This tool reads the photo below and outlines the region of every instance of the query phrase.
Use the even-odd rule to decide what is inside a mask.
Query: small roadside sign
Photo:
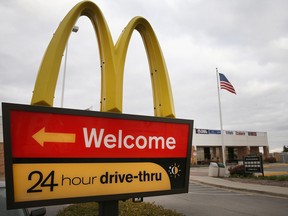
[[[262,156],[253,155],[251,156],[245,156],[244,158],[244,162],[245,172],[248,173],[262,173],[263,177],[264,175],[263,165]]]

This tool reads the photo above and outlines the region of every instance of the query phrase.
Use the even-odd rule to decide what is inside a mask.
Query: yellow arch
[[[142,38],[146,51],[149,63],[150,69],[150,73],[153,91],[154,111],[154,115],[156,116],[175,117],[174,105],[170,83],[165,61],[159,44],[156,36],[151,26],[147,20],[141,17],[134,17],[129,23],[120,36],[115,46],[117,63],[116,61],[117,78],[116,82],[120,82],[116,87],[123,85],[123,81],[124,67],[128,46],[132,35],[133,30],[136,29],[140,34]],[[118,89],[119,93],[121,90],[121,99],[122,97],[122,89]]]
[[[103,80],[111,80],[115,79],[114,56],[114,47],[109,29],[105,19],[99,8],[93,3],[89,1],[85,1],[79,3],[71,9],[69,13],[65,17],[60,24],[48,46],[39,69],[34,89],[32,100],[32,105],[38,105],[53,106],[53,100],[60,67],[63,53],[67,42],[73,27],[80,16],[85,15],[90,19],[96,32],[98,41],[101,63],[105,65],[105,73],[102,74],[102,94],[107,94]],[[101,98],[105,98],[103,95]]]
[[[138,30],[142,37],[146,50],[150,67],[153,92],[154,108],[154,115],[162,117],[175,117],[174,107],[169,78],[165,62],[159,43],[153,30],[148,21],[140,17],[136,17],[131,20],[119,38],[114,48],[114,46],[110,31],[101,10],[92,2],[88,1],[83,1],[74,6],[61,22],[48,46],[39,69],[35,85],[31,103],[33,105],[38,105],[53,106],[53,100],[63,53],[72,29],[79,17],[83,15],[88,17],[91,21],[95,30],[97,37],[100,55],[102,72],[101,77],[101,111],[107,112],[122,112],[123,82],[123,75],[126,56],[129,43],[132,33],[134,29]]]

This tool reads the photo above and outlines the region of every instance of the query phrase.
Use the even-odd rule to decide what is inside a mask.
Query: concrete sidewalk
[[[208,168],[191,168],[190,173],[190,181],[194,181],[209,185],[237,190],[241,190],[271,195],[284,197],[288,198],[288,188],[286,187],[282,187],[265,185],[255,184],[236,182],[230,181],[224,178],[212,177],[208,176]]]

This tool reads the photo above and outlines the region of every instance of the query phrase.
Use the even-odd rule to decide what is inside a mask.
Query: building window
[[[228,147],[228,161],[229,163],[238,162],[238,149],[233,147]]]
[[[197,147],[197,161],[199,162],[204,161],[204,148],[202,147]]]
[[[210,161],[211,159],[211,155],[210,148],[208,147],[204,147],[204,160],[206,161]]]

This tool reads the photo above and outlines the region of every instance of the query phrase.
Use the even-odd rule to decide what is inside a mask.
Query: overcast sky
[[[288,144],[288,0],[177,0],[94,0],[105,16],[115,44],[122,30],[133,17],[142,16],[148,20],[156,33],[166,61],[171,83],[177,118],[194,119],[196,128],[220,129],[217,89],[216,68],[227,77],[236,90],[237,96],[221,89],[223,124],[224,130],[237,130],[267,132],[270,150],[282,150],[284,145]],[[70,0],[0,0],[0,24],[1,28],[0,41],[0,102],[30,104],[38,69],[45,51],[60,22],[72,7],[80,1]],[[91,108],[99,112],[100,90],[100,70],[98,46],[93,27],[87,17],[80,17],[77,23],[79,31],[70,35],[69,43],[64,107],[80,109]],[[123,113],[146,115],[153,115],[153,102],[148,62],[140,35],[135,30],[129,47],[125,67]],[[64,56],[63,58],[54,103],[54,107],[60,107]]]

